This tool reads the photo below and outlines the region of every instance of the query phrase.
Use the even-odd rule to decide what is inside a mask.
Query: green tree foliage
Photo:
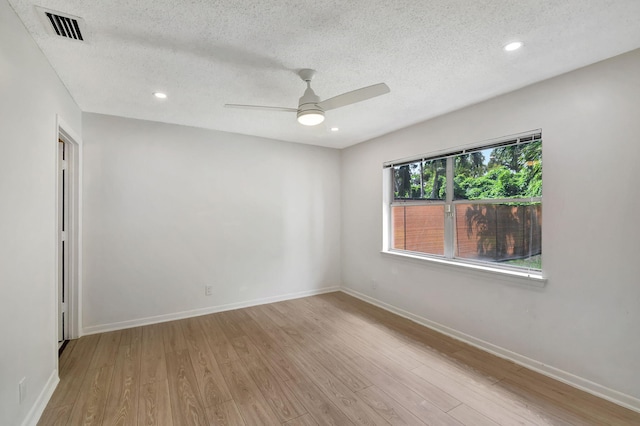
[[[472,177],[477,178],[486,172],[487,168],[485,164],[485,157],[482,151],[478,151],[467,154],[457,156],[455,162],[455,175],[463,175],[467,177]]]
[[[411,198],[411,174],[410,165],[405,165],[394,168],[394,184],[395,198]]]
[[[542,146],[540,140],[532,143],[499,147],[456,156],[454,160],[454,199],[470,199],[521,198],[540,197],[542,193]],[[419,161],[394,167],[394,190],[396,199],[421,199],[444,200],[446,193],[446,159]]]
[[[394,190],[396,199],[425,199],[444,200],[446,193],[446,160],[441,159],[437,160],[421,161],[394,167]]]
[[[456,173],[454,180],[454,198],[459,199],[470,199],[521,198],[540,197],[542,193],[542,173],[541,142],[538,141],[523,145],[514,145],[458,156],[455,160]],[[488,163],[484,165],[484,152],[490,152]]]

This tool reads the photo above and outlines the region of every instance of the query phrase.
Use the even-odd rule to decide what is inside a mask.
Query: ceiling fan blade
[[[232,104],[225,104],[224,106],[227,108],[252,109],[257,110],[284,111],[282,112],[297,112],[298,110],[294,108],[281,107],[265,106],[252,105]]]
[[[385,83],[380,83],[374,85],[358,89],[330,98],[317,104],[325,111],[334,109],[359,102],[391,92],[389,88]]]

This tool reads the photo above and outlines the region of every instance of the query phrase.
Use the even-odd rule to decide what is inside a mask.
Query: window
[[[427,155],[417,158],[384,164],[391,182],[388,198],[388,250],[467,263],[490,265],[501,269],[542,271],[541,237],[542,217],[542,134],[538,131],[491,142],[478,147],[461,149],[437,155]]]

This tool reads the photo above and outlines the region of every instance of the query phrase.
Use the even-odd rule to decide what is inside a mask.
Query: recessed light
[[[153,95],[157,98],[162,99],[166,99],[167,97],[168,96],[164,93],[160,92],[154,92]]]
[[[329,129],[333,132],[335,132],[339,131],[339,128],[337,127],[331,127],[331,129]]]
[[[516,42],[512,42],[504,46],[504,50],[507,51],[514,51],[520,49],[523,45],[523,43],[519,41],[514,41]]]

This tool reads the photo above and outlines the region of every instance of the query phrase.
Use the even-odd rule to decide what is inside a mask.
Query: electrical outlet
[[[378,286],[377,280],[373,279],[371,281],[371,286],[373,290],[377,290]]]
[[[27,384],[26,377],[24,377],[20,380],[19,385],[19,402],[20,404],[26,399],[27,395]]]
[[[213,287],[212,285],[209,285],[205,286],[205,295],[207,296],[211,296],[213,293]]]

